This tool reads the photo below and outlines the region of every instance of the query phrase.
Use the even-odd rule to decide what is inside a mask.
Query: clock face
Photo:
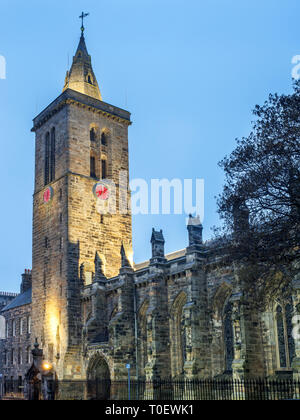
[[[109,196],[109,191],[108,187],[105,184],[99,183],[94,186],[94,194],[97,199],[104,200],[108,200]]]
[[[53,196],[53,191],[52,187],[48,187],[45,191],[43,195],[43,199],[44,203],[48,203],[52,200]]]

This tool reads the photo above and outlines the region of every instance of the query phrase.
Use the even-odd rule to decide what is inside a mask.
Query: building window
[[[96,140],[96,132],[95,128],[92,128],[90,131],[90,140],[91,142],[95,142]]]
[[[64,238],[60,237],[59,246],[59,250],[62,251],[63,247],[63,239]]]
[[[62,224],[63,220],[63,215],[64,214],[60,213],[60,218],[59,216],[60,224]]]
[[[107,177],[107,164],[106,160],[101,160],[102,175],[102,179],[106,179]]]
[[[8,338],[9,336],[9,323],[6,319],[5,328],[5,337]]]
[[[27,319],[27,330],[28,334],[31,334],[31,316],[28,316]]]
[[[15,360],[15,356],[14,349],[12,349],[11,352],[11,365],[14,365]]]
[[[49,239],[48,237],[45,237],[44,243],[45,249],[48,249],[50,244]]]
[[[288,304],[284,307],[278,305],[276,309],[276,318],[277,340],[278,358],[279,364],[279,368],[291,368],[292,362],[294,358],[295,354],[295,345],[294,340],[292,334],[293,327],[292,320],[292,314],[293,312],[291,304]]]
[[[16,320],[13,320],[12,323],[12,336],[15,337],[16,335]]]
[[[22,352],[20,347],[18,350],[18,365],[21,365],[22,363]]]
[[[55,161],[56,145],[56,141],[55,128],[52,128],[51,132],[51,136],[50,155],[50,182],[54,181],[55,179]]]
[[[90,177],[95,178],[96,178],[96,165],[95,158],[96,157],[92,156],[90,158]]]
[[[107,137],[106,133],[103,132],[101,136],[101,144],[105,146],[107,145]]]
[[[63,269],[62,264],[62,260],[60,260],[59,270],[60,272],[60,277],[62,274]]]
[[[24,320],[22,317],[20,320],[20,335],[23,335],[24,329]]]
[[[30,364],[31,358],[31,350],[30,345],[28,348],[27,346],[26,353],[26,363],[29,364]]]
[[[61,203],[62,199],[63,193],[61,188],[59,191],[59,200]]]
[[[46,186],[49,182],[49,167],[50,161],[49,163],[50,155],[50,136],[49,131],[46,135],[45,142],[45,151],[44,176],[44,183]]]

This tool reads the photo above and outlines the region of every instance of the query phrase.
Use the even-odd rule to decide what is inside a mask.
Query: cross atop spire
[[[78,47],[74,57],[73,58],[73,62],[70,71],[67,71],[65,82],[63,90],[71,89],[76,91],[87,95],[99,100],[102,100],[101,94],[99,88],[96,77],[93,71],[91,60],[91,57],[88,53],[85,41],[84,32],[84,18],[90,14],[82,12],[82,13],[79,17],[82,21],[81,31],[81,35]]]
[[[82,20],[82,24],[81,28],[82,36],[83,34],[85,29],[84,24],[84,17],[85,19],[88,15],[89,17],[89,13],[86,13],[82,12],[82,14],[78,17]]]

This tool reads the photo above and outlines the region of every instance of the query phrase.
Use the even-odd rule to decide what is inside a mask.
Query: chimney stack
[[[20,291],[22,293],[26,292],[26,291],[32,287],[32,271],[29,269],[25,269],[24,274],[22,274],[22,279]]]

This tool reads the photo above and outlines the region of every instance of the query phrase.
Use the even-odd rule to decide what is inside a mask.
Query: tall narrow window
[[[107,165],[106,160],[102,160],[101,162],[102,172],[102,179],[106,179],[107,175]]]
[[[107,145],[107,138],[105,133],[103,132],[101,136],[101,144],[103,145]]]
[[[29,347],[31,346],[27,347],[26,352],[26,363],[29,364],[30,362],[31,348]]]
[[[276,309],[276,316],[277,338],[277,343],[279,366],[281,368],[291,368],[293,360],[295,356],[295,344],[292,332],[293,330],[293,322],[292,324],[293,311],[292,304],[287,304],[286,306],[282,306],[278,305]]]
[[[16,320],[13,320],[12,323],[12,334],[14,338],[16,335]]]
[[[18,350],[18,365],[21,365],[22,363],[22,352],[20,347]]]
[[[90,131],[90,140],[91,142],[95,142],[96,140],[96,133],[95,128],[92,128]]]
[[[234,338],[233,334],[232,313],[232,304],[230,303],[229,302],[225,308],[224,315],[224,327],[225,355],[226,371],[228,372],[232,372],[232,365],[234,358]]]
[[[27,321],[27,330],[28,334],[31,334],[31,316],[28,316]]]
[[[276,312],[277,332],[278,347],[279,359],[279,364],[280,368],[286,368],[287,366],[287,358],[285,340],[285,336],[284,321],[283,317],[282,308],[278,305]]]
[[[90,158],[90,175],[92,178],[96,178],[96,171],[95,158],[96,157],[92,156]]]
[[[55,161],[56,143],[55,128],[52,128],[51,133],[51,137],[50,156],[50,182],[54,181],[55,179]]]
[[[49,163],[50,155],[50,136],[49,131],[46,135],[45,142],[45,158],[44,177],[44,183],[46,186],[49,182],[49,167],[50,161]]]

